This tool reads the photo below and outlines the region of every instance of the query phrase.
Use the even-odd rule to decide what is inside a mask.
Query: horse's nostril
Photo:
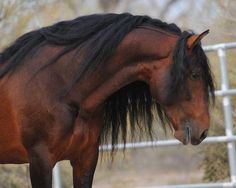
[[[200,138],[202,140],[203,140],[207,137],[208,133],[208,130],[205,130],[202,134]]]

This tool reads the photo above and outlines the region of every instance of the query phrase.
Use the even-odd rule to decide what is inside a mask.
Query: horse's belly
[[[9,146],[7,145],[3,145],[0,143],[1,144],[0,153],[0,164],[17,164],[28,163],[28,160],[26,151],[21,146],[17,145],[13,145]]]

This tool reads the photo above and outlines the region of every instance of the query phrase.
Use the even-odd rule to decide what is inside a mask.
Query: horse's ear
[[[190,36],[187,40],[187,46],[189,50],[192,50],[195,45],[200,41],[201,41],[202,38],[206,36],[209,32],[209,29],[205,31],[198,35],[194,35]]]

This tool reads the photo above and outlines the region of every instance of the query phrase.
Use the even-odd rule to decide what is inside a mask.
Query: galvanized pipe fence
[[[209,53],[212,52],[216,52],[218,56],[219,60],[219,64],[221,73],[221,89],[215,91],[215,96],[222,96],[222,105],[224,116],[225,136],[217,136],[209,137],[204,140],[202,144],[223,143],[227,143],[228,156],[228,160],[230,169],[230,182],[208,183],[191,184],[175,185],[158,186],[144,187],[147,188],[236,188],[236,146],[235,148],[236,135],[234,135],[233,126],[232,107],[230,97],[236,94],[236,89],[231,89],[229,86],[229,81],[228,76],[227,65],[226,50],[236,48],[236,42],[232,42],[230,43],[223,43],[214,45],[204,46],[204,50]],[[172,146],[182,144],[179,141],[172,139],[168,140],[162,140],[150,142],[126,143],[126,149],[139,148],[144,148],[158,146],[156,147],[165,146]],[[60,175],[60,169],[58,164],[54,167],[53,176],[53,180],[54,188],[62,188],[61,184]],[[107,145],[105,146],[101,146],[101,150],[106,151],[111,150],[111,145]],[[123,144],[116,145],[116,149],[122,149],[124,148]]]

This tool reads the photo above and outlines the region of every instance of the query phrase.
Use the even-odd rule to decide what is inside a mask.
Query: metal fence
[[[216,96],[222,96],[222,103],[224,115],[225,132],[225,136],[219,136],[209,137],[204,140],[202,144],[209,143],[219,143],[226,142],[228,151],[228,160],[230,168],[230,182],[214,183],[203,183],[195,184],[175,185],[159,186],[145,187],[148,188],[236,188],[236,146],[235,148],[236,135],[234,135],[233,128],[232,106],[231,103],[230,96],[236,95],[236,89],[229,89],[229,82],[227,69],[227,65],[226,50],[229,49],[236,48],[236,41],[231,43],[225,43],[207,46],[204,47],[205,52],[212,52],[217,53],[219,60],[221,75],[221,89],[214,92]],[[127,149],[138,148],[151,147],[156,146],[160,147],[161,146],[170,146],[182,144],[176,140],[161,140],[159,141],[149,142],[129,143],[125,144]],[[53,175],[54,179],[54,188],[61,188],[60,174],[59,170],[60,170],[58,165],[55,166]],[[110,150],[112,146],[108,145],[109,146],[102,146],[103,150]],[[119,149],[123,149],[123,144],[118,144],[116,148]]]

